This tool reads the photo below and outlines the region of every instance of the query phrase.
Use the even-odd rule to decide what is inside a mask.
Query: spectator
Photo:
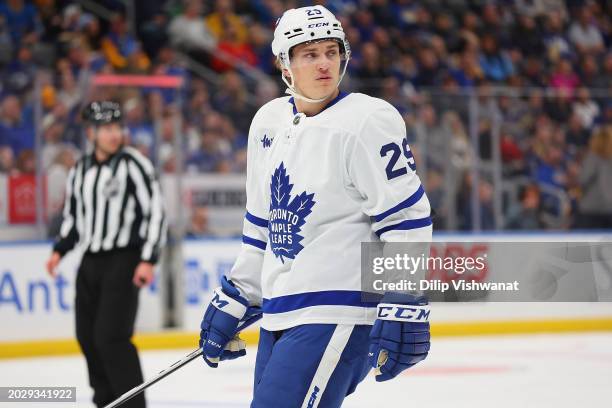
[[[115,14],[112,19],[110,31],[107,36],[102,39],[101,46],[106,59],[110,62],[113,67],[119,70],[138,71],[146,70],[150,66],[150,62],[147,56],[143,53],[137,40],[129,34],[127,24],[123,15],[119,14]]]
[[[582,84],[587,87],[591,87],[596,88],[601,85],[597,83],[599,74],[599,67],[597,61],[595,57],[591,55],[588,55],[581,59],[580,65],[579,74]]]
[[[588,152],[580,167],[579,180],[582,192],[582,196],[579,202],[579,212],[576,221],[577,228],[594,228],[607,229],[612,228],[612,187],[612,126],[608,125],[596,131],[591,139]]]
[[[532,18],[544,17],[553,12],[558,12],[564,21],[568,15],[564,0],[514,0],[515,6],[519,14],[528,16]]]
[[[36,171],[36,160],[33,149],[25,149],[21,150],[17,157],[16,167],[18,174],[27,175],[34,175]]]
[[[602,34],[598,27],[594,24],[592,15],[589,5],[584,5],[579,12],[578,20],[573,22],[570,27],[568,33],[568,38],[581,54],[598,54],[605,50],[604,43]]]
[[[456,205],[458,216],[458,228],[461,230],[473,230],[475,226],[473,220],[471,207],[473,183],[470,171],[463,174],[463,179],[458,191],[456,198]],[[492,196],[493,192],[491,184],[486,180],[481,179],[478,187],[478,204],[480,207],[480,224],[481,230],[489,230],[494,229],[495,225],[493,211],[493,205]]]
[[[170,47],[160,45],[155,65],[152,68],[152,74],[157,75],[168,75],[181,77],[184,82],[184,87],[189,88],[189,74],[181,62],[177,58],[175,51]],[[156,88],[149,88],[145,91],[150,94],[151,92],[158,93],[161,97],[163,104],[170,104],[175,102],[175,99],[178,92],[183,92],[186,90],[178,90],[171,88]]]
[[[5,24],[7,24],[13,43],[16,47],[22,44],[33,44],[35,43],[42,28],[39,21],[35,7],[27,3],[23,0],[7,0],[4,2],[0,3],[0,15],[3,16]]]
[[[542,212],[540,204],[540,192],[539,187],[535,184],[530,184],[520,188],[518,197],[519,202],[513,205],[508,211],[506,218],[506,228],[512,230],[531,230],[533,231],[542,229],[544,226],[542,219]]]
[[[0,174],[4,173],[9,175],[15,171],[15,159],[13,151],[10,146],[4,146],[0,145]]]
[[[82,34],[83,46],[87,47],[90,50],[100,50],[102,43],[102,35],[101,30],[100,23],[97,17],[90,15],[88,19],[82,21],[82,25],[81,30]]]
[[[404,96],[401,92],[401,87],[398,79],[393,76],[389,76],[391,77],[384,78],[381,85],[382,92],[381,93],[381,97],[392,105],[398,110],[400,114],[403,114],[410,110],[410,108]]]
[[[607,53],[607,54],[604,58],[602,65],[602,70],[593,80],[592,86],[600,91],[611,90],[612,88],[612,50]]]
[[[0,146],[10,146],[17,158],[24,149],[33,149],[34,145],[34,129],[31,121],[26,112],[22,111],[22,106],[20,100],[14,95],[7,95],[0,103]]]
[[[7,64],[12,60],[13,54],[13,44],[11,36],[6,24],[4,15],[0,15],[0,65],[3,66]]]
[[[477,85],[484,78],[484,74],[480,66],[477,56],[473,53],[465,51],[458,57],[458,67],[449,69],[449,74],[453,77],[462,88],[470,88]]]
[[[518,23],[514,28],[512,36],[513,40],[512,46],[518,49],[525,56],[534,56],[541,57],[542,53],[544,50],[544,45],[542,41],[542,34],[538,28],[535,19],[527,15],[520,15],[518,18]]]
[[[554,11],[547,15],[543,37],[544,44],[546,47],[548,59],[553,62],[558,61],[561,56],[570,54],[571,50],[571,46],[565,34],[564,30],[563,21],[559,12]]]
[[[172,45],[193,55],[198,59],[203,59],[203,53],[208,53],[214,50],[216,46],[216,40],[204,22],[202,15],[202,0],[186,0],[183,13],[173,18],[168,28],[170,39]]]
[[[47,114],[44,119],[41,128],[44,145],[41,151],[41,161],[42,169],[45,171],[53,164],[60,151],[61,151],[70,147],[61,141],[66,125],[66,123],[57,120],[52,114]],[[64,190],[60,188],[60,192]]]
[[[191,94],[189,97],[186,108],[185,117],[188,123],[194,123],[200,119],[204,115],[212,109],[208,88],[203,81],[197,79],[191,82]]]
[[[514,74],[514,68],[509,56],[504,52],[499,49],[497,40],[492,34],[485,34],[482,39],[482,51],[480,55],[480,65],[487,79],[499,82],[507,80],[510,76]]]
[[[78,108],[78,107],[82,100],[83,96],[72,71],[67,66],[58,73],[61,87],[58,93],[58,101],[62,102],[68,111]]]
[[[209,30],[211,31],[217,40],[221,40],[222,38],[226,38],[225,32],[230,26],[235,34],[236,41],[239,43],[244,43],[247,41],[248,33],[247,27],[239,16],[234,13],[234,5],[232,0],[215,0],[215,11],[207,16],[205,20]]]
[[[135,96],[135,97],[128,99],[123,105],[123,109],[125,116],[125,120],[124,122],[129,132],[131,144],[147,157],[154,158],[155,136],[153,126],[147,120],[141,98]]]
[[[17,52],[17,58],[12,61],[8,66],[5,72],[5,76],[4,81],[6,89],[10,92],[17,94],[24,94],[31,88],[33,83],[36,69],[33,60],[31,45],[22,45]]]
[[[209,226],[209,212],[207,207],[203,206],[195,206],[192,210],[187,235],[189,237],[200,237],[210,233]]]
[[[562,189],[566,187],[568,182],[563,151],[560,146],[550,145],[542,151],[537,160],[533,177],[538,184],[546,185],[556,187]]]
[[[577,114],[580,118],[582,122],[583,127],[588,129],[592,128],[595,121],[600,112],[599,106],[591,98],[588,88],[579,88],[576,95],[576,99],[573,104],[573,112]]]
[[[582,117],[578,113],[574,111],[569,120],[567,125],[566,138],[566,143],[570,146],[575,150],[585,148],[589,142],[590,132],[584,127],[584,123]]]
[[[371,95],[377,95],[379,91],[377,80],[386,76],[386,72],[382,66],[380,58],[380,51],[373,42],[363,43],[361,51],[362,55],[356,75],[359,80],[359,91]]]
[[[248,43],[239,41],[237,33],[234,27],[228,26],[224,31],[217,46],[217,50],[215,58],[212,60],[211,65],[214,70],[222,73],[238,67],[240,62],[245,63],[251,66],[256,66],[258,62],[257,57],[251,47]]]
[[[541,56],[542,55],[534,56],[528,56],[523,63],[521,73],[524,80],[524,85],[531,87],[545,87],[546,85],[544,75],[544,65]]]
[[[432,87],[441,84],[442,65],[438,57],[432,48],[424,47],[419,51],[418,58],[418,72],[413,82],[414,86],[418,89],[422,87]]]
[[[471,167],[473,163],[474,153],[471,147],[465,127],[458,114],[453,111],[447,111],[442,118],[444,126],[448,128],[452,137],[451,141],[451,162],[454,169],[460,171],[453,171],[453,176],[456,180],[457,184],[460,180],[458,178],[463,172]]]
[[[372,41],[373,33],[376,28],[376,24],[373,17],[372,13],[364,9],[358,9],[352,16],[351,22],[359,32],[359,37],[363,43]]]
[[[175,137],[175,126],[173,114],[167,113],[161,119],[160,133],[161,144],[158,153],[159,162],[164,173],[176,173],[176,160]]]
[[[580,79],[574,71],[571,61],[567,58],[561,58],[557,64],[555,70],[550,79],[550,86],[554,88],[562,96],[569,96],[573,95],[575,89],[580,83]]]
[[[412,55],[408,54],[401,54],[395,61],[391,68],[391,73],[397,78],[400,83],[400,87],[406,84],[411,84],[416,76],[417,72],[417,67],[416,62]]]
[[[250,26],[249,31],[249,44],[255,54],[257,62],[257,68],[270,75],[276,75],[275,58],[270,48],[271,38],[271,32],[265,28],[260,24],[255,23]]]
[[[241,77],[235,71],[230,71],[224,74],[220,91],[216,93],[213,99],[213,106],[220,112],[226,115],[235,123],[238,130],[245,134],[248,134],[248,125],[256,112],[254,108],[247,99],[246,87]]]
[[[439,123],[437,113],[431,104],[425,104],[419,111],[419,120],[415,126],[415,130],[422,138],[425,142],[425,148],[426,156],[422,158],[426,161],[426,165],[428,169],[432,167],[440,170],[444,168],[446,163],[451,159],[451,153],[448,142],[448,131]]]
[[[212,129],[204,132],[201,135],[200,148],[187,159],[187,172],[198,172],[203,173],[216,172],[220,169],[225,158],[221,144],[222,136],[220,129]]]
[[[556,122],[562,123],[566,123],[572,113],[572,103],[571,96],[566,89],[562,88],[560,93],[556,96],[549,98],[545,106],[547,114]]]

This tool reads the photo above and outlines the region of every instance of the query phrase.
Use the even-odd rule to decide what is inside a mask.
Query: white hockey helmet
[[[275,28],[272,49],[273,53],[278,59],[282,68],[287,69],[291,76],[291,82],[281,73],[282,78],[288,88],[286,93],[308,102],[320,102],[326,99],[310,99],[298,93],[295,86],[290,66],[290,50],[297,45],[304,43],[314,42],[331,39],[336,41],[340,44],[341,52],[344,56],[344,61],[338,83],[339,85],[345,74],[351,52],[350,48],[341,24],[329,10],[322,6],[317,5],[310,7],[305,7],[287,10],[279,19]]]

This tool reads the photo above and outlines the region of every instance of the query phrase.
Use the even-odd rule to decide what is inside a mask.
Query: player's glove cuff
[[[226,346],[230,340],[234,338],[239,322],[247,315],[248,302],[245,298],[241,296],[239,290],[224,276],[221,281],[221,287],[214,289],[214,295],[206,311],[201,324],[201,330],[199,343],[203,350],[203,356],[206,363],[211,367],[215,367]]]
[[[410,323],[425,323],[429,321],[430,308],[426,296],[421,296],[417,297],[412,295],[393,292],[390,292],[384,295],[377,307],[377,318],[382,320],[403,322]]]
[[[243,318],[246,313],[248,306],[248,302],[245,298],[241,296],[237,288],[224,276],[221,281],[221,287],[214,288],[214,295],[210,304],[219,310],[232,316],[239,320]]]

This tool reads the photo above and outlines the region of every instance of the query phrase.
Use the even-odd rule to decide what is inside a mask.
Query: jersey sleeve
[[[66,182],[65,197],[65,201],[63,209],[63,219],[59,234],[56,238],[54,245],[53,250],[63,256],[68,252],[73,249],[79,239],[79,235],[77,227],[77,205],[75,188],[77,171],[76,166],[71,168]]]
[[[416,164],[406,138],[406,128],[402,117],[392,105],[380,107],[370,114],[352,140],[349,149],[347,168],[349,182],[357,191],[362,201],[362,211],[372,219],[372,231],[384,242],[430,242],[432,235],[432,225],[430,204],[416,170]]]
[[[268,206],[265,191],[266,182],[264,172],[260,170],[262,158],[254,129],[256,124],[254,119],[249,132],[247,152],[246,192],[247,198],[246,211],[243,223],[243,231],[241,248],[237,259],[230,272],[228,277],[240,291],[243,296],[248,299],[251,305],[261,305],[262,300],[261,283],[261,276],[264,254],[267,246],[268,236]]]
[[[155,264],[159,259],[163,246],[165,245],[167,233],[167,223],[164,211],[160,185],[155,173],[155,169],[150,161],[139,153],[136,152],[129,154],[130,159],[127,162],[128,174],[135,186],[135,195],[147,221],[147,227],[144,242],[141,249],[141,260],[147,262]]]

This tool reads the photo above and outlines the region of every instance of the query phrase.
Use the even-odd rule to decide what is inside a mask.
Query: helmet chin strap
[[[299,93],[295,87],[294,80],[294,76],[288,64],[284,66],[290,74],[291,82],[289,82],[285,76],[281,73],[282,80],[287,86],[285,93],[290,95],[294,97],[295,99],[299,99],[309,103],[317,103],[322,102],[328,99],[332,95],[335,90],[331,93],[324,97],[319,99],[315,99],[309,98]],[[344,66],[336,87],[337,88],[340,84],[346,72],[348,64],[348,57],[344,62]]]

